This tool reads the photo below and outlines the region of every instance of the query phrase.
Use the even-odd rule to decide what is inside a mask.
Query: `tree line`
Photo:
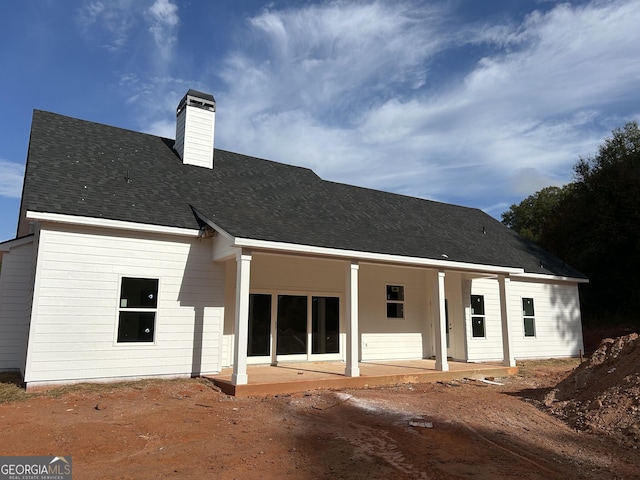
[[[544,248],[589,277],[589,283],[580,287],[583,318],[586,323],[638,323],[640,302],[640,130],[636,121],[614,130],[598,148],[597,154],[587,158],[580,158],[573,168],[573,182],[561,187],[549,186],[528,197],[502,214],[503,223]]]

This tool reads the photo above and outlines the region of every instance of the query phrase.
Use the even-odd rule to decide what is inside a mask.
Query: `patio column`
[[[231,381],[233,385],[242,385],[248,383],[247,368],[247,352],[248,330],[249,302],[250,270],[252,257],[249,251],[244,250],[237,254],[236,294],[235,311],[234,359],[233,370]]]
[[[359,320],[358,313],[358,277],[359,265],[357,261],[352,261],[349,266],[347,273],[346,292],[347,342],[346,361],[345,376],[352,377],[357,377],[360,375],[358,363],[359,349],[359,345],[358,324]]]
[[[445,309],[445,272],[440,270],[437,274],[436,293],[437,303],[434,321],[435,328],[436,352],[436,361],[435,368],[439,371],[449,371],[447,356],[446,336],[448,325],[447,325]]]
[[[503,365],[511,367],[516,365],[515,359],[511,347],[511,331],[510,312],[508,307],[509,301],[510,279],[508,275],[498,275],[500,295],[501,317],[502,331],[503,355]]]

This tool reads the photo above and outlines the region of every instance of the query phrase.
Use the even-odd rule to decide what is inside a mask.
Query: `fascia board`
[[[12,248],[29,243],[34,242],[34,237],[32,234],[26,236],[13,239],[0,243],[0,251],[8,252]]]
[[[324,256],[354,259],[366,262],[400,264],[428,267],[441,269],[482,272],[497,274],[513,275],[525,273],[523,268],[491,266],[444,260],[439,260],[405,256],[338,249],[323,247],[276,242],[243,238],[235,238],[234,246],[239,248],[256,249]]]
[[[26,218],[32,220],[67,224],[117,229],[142,232],[168,234],[192,237],[197,237],[199,231],[196,229],[189,229],[148,224],[90,217],[31,211],[27,211]]]
[[[519,274],[515,274],[513,278],[522,279],[538,280],[547,281],[563,282],[585,284],[589,283],[589,279],[584,278],[580,278],[560,276],[550,274],[548,275],[543,274],[525,273],[521,273]]]

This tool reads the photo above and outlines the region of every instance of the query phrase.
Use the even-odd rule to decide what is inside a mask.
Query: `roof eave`
[[[65,224],[115,229],[143,232],[167,234],[191,237],[197,237],[200,230],[166,226],[125,221],[91,217],[70,215],[35,211],[30,210],[26,212],[26,218],[32,220]]]
[[[435,268],[434,269],[468,271],[497,275],[515,275],[524,273],[524,268],[486,265],[435,259],[369,252],[339,249],[326,247],[278,242],[236,237],[233,242],[233,247],[255,250],[261,250],[284,253],[293,253],[326,257],[349,259],[362,262],[397,264]]]
[[[589,283],[589,279],[582,277],[571,277],[559,275],[556,275],[552,273],[546,274],[539,274],[524,272],[525,273],[516,274],[515,277],[524,279],[539,280],[543,280],[547,281],[552,280],[558,282],[565,282],[572,283],[585,284]]]

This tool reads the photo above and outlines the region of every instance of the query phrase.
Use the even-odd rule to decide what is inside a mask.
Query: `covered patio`
[[[409,360],[366,362],[359,362],[360,375],[355,377],[345,376],[345,364],[341,362],[323,362],[281,363],[276,366],[268,365],[247,366],[249,382],[245,384],[234,385],[232,381],[233,368],[224,369],[220,374],[209,377],[226,394],[237,396],[259,396],[301,392],[309,390],[328,389],[358,388],[409,383],[423,383],[468,378],[503,377],[516,374],[519,367],[510,367],[497,363],[471,363],[448,361],[449,371],[441,371],[436,368],[436,360],[424,359],[420,360]]]

